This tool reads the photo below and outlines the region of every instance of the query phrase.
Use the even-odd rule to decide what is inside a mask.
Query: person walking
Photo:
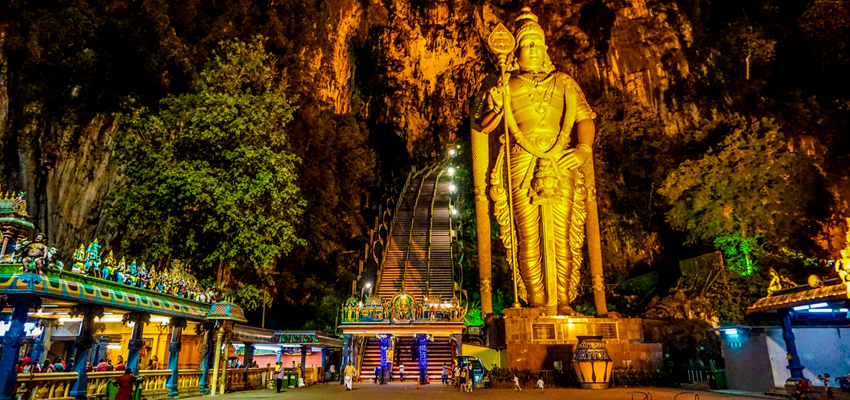
[[[404,366],[403,362],[401,362],[398,367],[400,376],[400,381],[403,382],[404,380]]]
[[[441,374],[442,382],[443,385],[448,385],[448,367],[446,363],[444,363]]]
[[[466,392],[467,384],[466,386],[467,376],[468,372],[464,365],[460,367],[459,375],[460,379],[459,380],[459,384],[461,388],[462,392]]]
[[[522,389],[520,386],[519,379],[517,375],[514,375],[513,379],[514,385],[514,389],[520,391],[521,393]]]
[[[376,366],[374,370],[374,383],[378,383],[381,371],[380,366]]]
[[[343,372],[344,376],[345,385],[347,391],[353,390],[353,381],[356,374],[356,371],[351,362],[350,361]]]

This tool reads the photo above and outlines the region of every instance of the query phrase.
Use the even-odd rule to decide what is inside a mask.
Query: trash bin
[[[298,379],[299,377],[297,373],[293,372],[288,372],[287,375],[288,375],[287,380],[287,386],[289,387],[293,387],[297,388],[298,386]]]
[[[724,373],[724,369],[718,369],[713,371],[709,371],[709,387],[712,389],[726,389]]]

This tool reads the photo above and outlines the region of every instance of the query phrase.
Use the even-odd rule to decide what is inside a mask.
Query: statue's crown
[[[545,40],[545,34],[543,28],[537,23],[538,17],[531,11],[530,7],[526,6],[522,10],[520,15],[515,19],[517,28],[515,34],[517,45],[518,47],[522,41],[523,36],[534,34],[538,35]]]

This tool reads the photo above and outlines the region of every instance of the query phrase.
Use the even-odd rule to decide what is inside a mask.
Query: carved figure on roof
[[[110,251],[102,263],[102,267],[101,271],[100,278],[106,280],[114,280],[113,274],[115,267],[115,262],[113,252],[111,249]]]
[[[28,216],[27,211],[27,206],[26,202],[25,197],[26,192],[20,191],[15,199],[13,203],[13,212],[14,212],[23,216]]]
[[[769,268],[769,272],[771,279],[769,283],[768,290],[768,296],[771,296],[775,292],[783,289],[797,286],[797,284],[786,277],[779,275],[773,268]]]
[[[92,276],[99,276],[101,263],[100,254],[100,245],[96,238],[89,246],[86,250],[86,259],[84,263],[85,269],[85,274]]]
[[[56,259],[56,254],[58,253],[58,249],[54,247],[49,247],[47,255],[47,267],[54,268],[60,270],[64,270],[64,263],[60,260]]]
[[[36,237],[35,241],[26,245],[21,252],[26,255],[22,258],[23,270],[25,272],[30,272],[30,269],[34,267],[39,275],[43,274],[43,267],[49,262],[48,253],[49,248],[45,243],[45,235],[40,233]]]
[[[71,271],[75,273],[83,273],[85,270],[86,253],[85,246],[81,243],[79,247],[75,252],[73,256],[73,261],[74,263],[72,267]]]
[[[149,281],[149,274],[148,270],[145,265],[145,263],[141,263],[143,264],[139,267],[138,274],[139,281],[138,282],[138,287],[147,289],[149,286],[148,287]]]
[[[116,278],[116,282],[123,284],[127,281],[127,267],[126,262],[124,257],[122,257],[118,264],[116,268],[115,274]]]

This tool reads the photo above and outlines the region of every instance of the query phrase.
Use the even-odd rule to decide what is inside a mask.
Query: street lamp
[[[455,173],[456,172],[454,167],[452,166],[451,165],[448,169],[448,172],[449,176],[453,176]]]
[[[456,150],[454,149],[450,149],[449,151],[449,155],[451,156],[455,156],[456,152]]]
[[[451,184],[449,188],[449,190],[452,194],[453,193],[456,191],[457,187],[453,184]]]
[[[371,289],[371,283],[366,283],[361,292],[361,301],[365,301],[365,293],[368,289],[370,294],[371,294],[371,292],[370,287]]]

